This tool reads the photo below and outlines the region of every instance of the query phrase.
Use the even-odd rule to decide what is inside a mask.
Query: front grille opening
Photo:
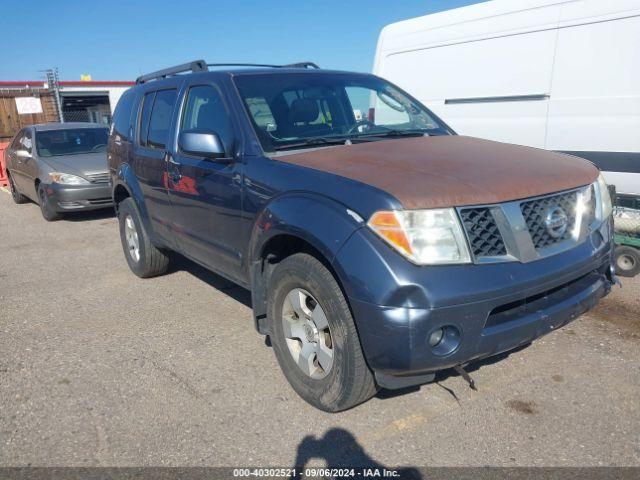
[[[547,309],[559,303],[565,299],[587,288],[599,274],[596,272],[591,272],[576,279],[540,293],[517,300],[494,308],[490,313],[485,324],[485,329],[513,321],[532,313]]]
[[[577,191],[560,194],[541,198],[521,203],[521,211],[526,223],[534,245],[536,249],[542,249],[572,238],[571,237],[573,229],[576,222]],[[560,207],[565,213],[567,217],[566,229],[562,235],[555,237],[550,233],[545,222],[549,211],[555,207]]]
[[[466,231],[472,252],[475,258],[486,257],[502,256],[507,254],[506,248],[494,217],[490,208],[484,207],[472,208],[462,209],[460,213],[463,224]]]

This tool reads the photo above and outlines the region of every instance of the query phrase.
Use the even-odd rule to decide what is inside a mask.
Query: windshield
[[[450,129],[416,100],[408,96],[385,80],[369,75],[347,74],[273,74],[239,75],[234,79],[265,152],[349,141],[374,141],[389,137],[453,134]]]
[[[79,128],[75,129],[49,130],[36,132],[36,145],[39,156],[43,157],[47,157],[63,155],[70,155],[106,152],[108,137],[108,128]]]

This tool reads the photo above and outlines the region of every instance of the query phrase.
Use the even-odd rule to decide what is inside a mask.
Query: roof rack
[[[147,74],[141,76],[136,79],[136,84],[145,83],[149,81],[187,72],[201,72],[208,71],[208,67],[250,67],[273,68],[305,68],[321,69],[318,65],[312,62],[301,62],[282,65],[264,64],[242,63],[214,63],[208,64],[203,60],[196,60],[191,62],[160,70]]]
[[[320,69],[320,67],[316,64],[312,62],[304,61],[306,62],[300,62],[291,64],[283,65],[282,64],[281,68],[307,68]]]
[[[136,84],[147,82],[151,80],[157,79],[186,72],[197,72],[208,71],[205,60],[196,60],[191,62],[160,70],[147,74],[141,76],[136,79]]]

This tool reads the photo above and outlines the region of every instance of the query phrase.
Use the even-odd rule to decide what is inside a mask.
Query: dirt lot
[[[627,280],[592,313],[505,358],[475,366],[472,374],[480,389],[473,393],[457,375],[443,374],[437,383],[393,394],[385,392],[363,405],[342,414],[325,414],[310,407],[295,395],[281,375],[272,351],[252,328],[249,293],[185,260],[164,277],[142,281],[130,273],[122,255],[115,219],[107,213],[78,216],[48,225],[34,204],[16,206],[4,192],[0,194],[0,465],[186,465],[263,466],[384,464],[391,466],[462,465],[640,465],[640,278]]]

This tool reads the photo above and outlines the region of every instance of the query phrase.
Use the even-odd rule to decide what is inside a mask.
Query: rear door
[[[168,163],[168,177],[167,182],[172,209],[172,222],[177,248],[188,256],[231,278],[240,278],[242,203],[241,191],[242,175],[242,163],[235,157],[236,131],[220,88],[213,82],[191,84],[186,88],[177,133]],[[216,160],[201,158],[181,152],[178,146],[177,138],[181,130],[195,130],[217,133],[225,147],[226,159]]]
[[[138,118],[137,137],[135,143],[132,167],[134,171],[145,199],[145,203],[151,224],[155,232],[167,241],[171,238],[169,226],[170,206],[167,190],[166,179],[167,147],[173,126],[174,114],[178,91],[176,87],[166,87],[145,92],[141,100]]]

